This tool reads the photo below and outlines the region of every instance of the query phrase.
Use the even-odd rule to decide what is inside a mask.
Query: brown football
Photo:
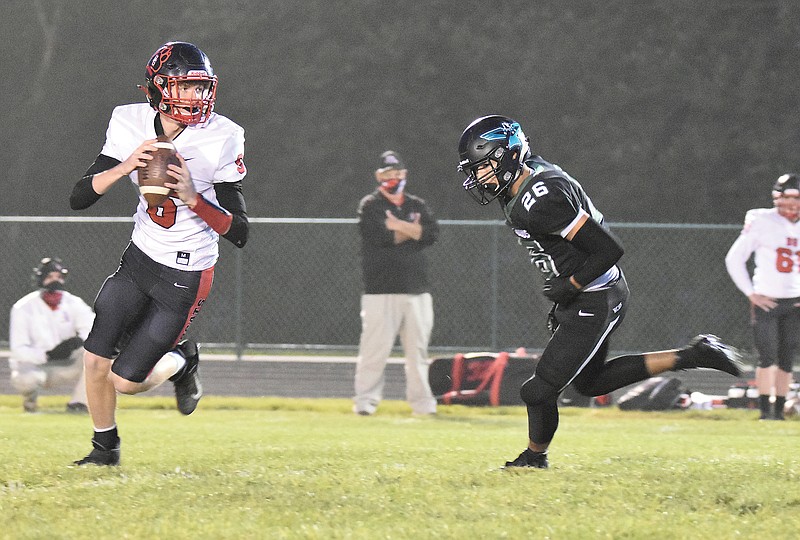
[[[154,145],[158,148],[151,153],[153,159],[148,161],[146,166],[138,168],[138,178],[139,190],[150,208],[162,205],[169,197],[171,190],[163,185],[167,182],[174,182],[173,178],[167,174],[167,164],[181,165],[176,155],[176,147],[165,136],[160,135]]]

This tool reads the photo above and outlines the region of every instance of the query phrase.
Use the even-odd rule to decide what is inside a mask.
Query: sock
[[[114,448],[117,446],[119,439],[116,423],[114,426],[100,430],[95,427],[93,438],[92,440],[104,448],[109,450]]]
[[[774,418],[784,418],[784,410],[786,398],[785,396],[776,396],[774,404]]]
[[[759,395],[758,400],[759,405],[759,409],[761,413],[761,418],[766,418],[771,417],[771,410],[770,395]]]

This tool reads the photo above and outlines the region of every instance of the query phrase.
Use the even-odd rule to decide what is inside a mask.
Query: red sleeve
[[[198,194],[196,206],[191,210],[204,220],[213,230],[222,235],[226,234],[230,229],[233,218],[232,214],[226,210],[206,200],[202,195]]]

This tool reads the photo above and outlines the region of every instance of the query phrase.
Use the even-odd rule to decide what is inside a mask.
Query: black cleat
[[[35,391],[24,395],[23,410],[27,413],[34,413],[38,411],[38,403],[37,401],[39,392]]]
[[[699,368],[707,368],[722,371],[737,377],[741,375],[743,367],[739,359],[740,355],[736,349],[721,342],[717,336],[706,334],[701,334],[692,339],[686,347],[678,351],[678,359],[674,369],[679,370]]]
[[[71,414],[77,414],[81,415],[89,413],[87,405],[83,403],[77,402],[71,402],[66,405],[66,413]]]
[[[80,460],[75,461],[74,464],[79,466],[88,465],[113,466],[118,466],[120,463],[120,440],[118,439],[115,447],[108,449],[103,446],[94,440],[92,440],[93,449],[87,456]]]
[[[188,340],[183,340],[176,346],[176,350],[186,359],[186,363],[182,369],[170,378],[174,385],[175,392],[178,410],[185,415],[189,415],[196,409],[197,405],[203,394],[198,372],[199,358],[199,347],[195,342]]]
[[[543,452],[536,452],[526,448],[515,460],[507,462],[503,468],[503,469],[512,468],[532,468],[547,469],[549,466],[547,455],[547,451]]]

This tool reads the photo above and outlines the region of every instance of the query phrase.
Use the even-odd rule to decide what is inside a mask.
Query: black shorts
[[[800,303],[800,298],[793,298],[789,299],[777,299],[778,306],[768,312],[756,307],[753,308],[755,316],[754,331],[754,341],[759,354],[759,367],[765,368],[776,364],[783,371],[792,372],[793,362],[800,346],[800,307],[794,307],[795,303]]]
[[[624,276],[620,275],[618,282],[609,289],[579,294],[574,300],[565,307],[560,306],[554,311],[558,327],[543,352],[536,369],[536,377],[540,377],[553,387],[562,391],[584,370],[597,364],[602,366],[608,351],[608,338],[619,327],[626,313],[629,290]]]
[[[134,382],[142,382],[162,356],[177,345],[194,317],[198,314],[210,291],[213,280],[214,268],[201,271],[185,271],[171,268],[155,262],[131,242],[123,254],[118,270],[106,279],[95,300],[94,307],[96,315],[92,329],[84,345],[86,351],[110,359],[116,357],[111,370],[124,379]]]

